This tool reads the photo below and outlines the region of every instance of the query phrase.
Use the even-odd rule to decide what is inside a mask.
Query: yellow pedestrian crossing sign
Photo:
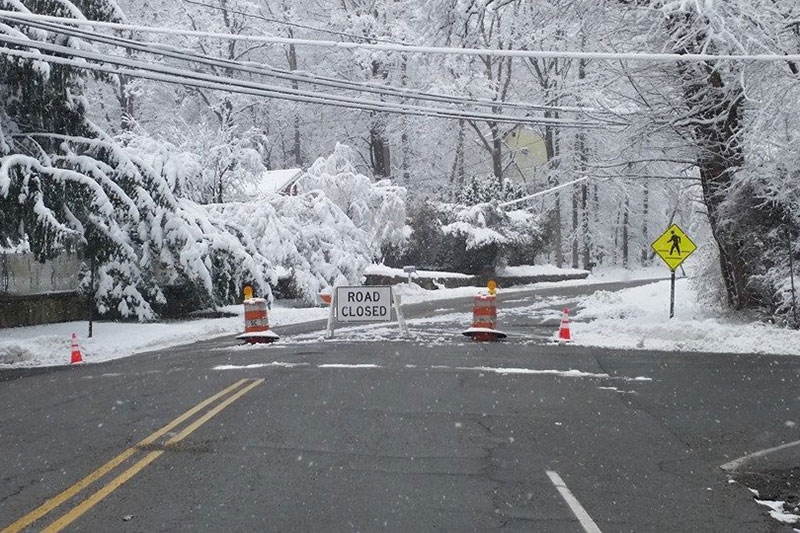
[[[656,253],[666,264],[673,271],[690,255],[695,251],[697,247],[693,241],[685,234],[677,224],[673,224],[650,245]]]

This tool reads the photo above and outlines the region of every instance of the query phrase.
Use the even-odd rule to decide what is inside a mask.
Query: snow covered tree
[[[82,286],[94,296],[97,309],[104,314],[148,320],[155,316],[154,306],[165,304],[162,287],[173,284],[189,285],[209,304],[229,301],[246,281],[255,285],[261,294],[269,296],[269,266],[263,259],[249,255],[242,243],[220,225],[199,216],[191,203],[174,196],[169,176],[156,171],[85,118],[87,103],[82,95],[87,78],[82,70],[41,57],[21,58],[5,55],[0,60],[0,246],[25,242],[41,261],[69,250],[80,250],[96,270],[95,285],[90,287],[91,271],[85,271]],[[21,2],[5,0],[2,7],[28,13],[31,7],[44,14],[77,17],[86,15],[98,20],[119,20],[122,16],[111,1],[97,0],[75,3],[67,1]],[[53,42],[73,47],[89,47],[89,43],[18,24],[0,24],[1,33],[35,41]]]
[[[787,102],[787,91],[794,93],[799,69],[792,63],[694,59],[677,63],[674,68],[654,67],[638,73],[629,70],[632,79],[641,80],[644,72],[663,83],[647,94],[651,103],[686,143],[682,153],[694,159],[701,181],[703,203],[718,250],[719,267],[729,306],[734,309],[760,310],[771,314],[787,307],[779,294],[783,285],[778,278],[788,278],[786,267],[778,268],[787,258],[787,239],[797,235],[797,190],[786,173],[778,170],[774,152],[767,158],[762,150],[766,139],[775,138],[775,101]],[[656,8],[652,10],[631,9],[628,22],[651,28],[641,40],[660,50],[664,48],[679,54],[784,54],[797,50],[797,32],[789,22],[797,17],[797,6],[794,2],[738,0],[729,2],[659,1],[631,2]],[[777,111],[782,121],[797,114],[797,106],[791,103]],[[796,135],[796,127],[790,127],[789,137]]]
[[[298,181],[299,194],[292,196],[277,195],[254,202],[209,205],[204,207],[214,220],[227,221],[228,226],[246,241],[250,250],[274,264],[277,276],[289,278],[297,294],[310,302],[315,301],[318,290],[340,283],[359,284],[365,267],[380,258],[385,247],[400,247],[405,244],[406,228],[405,189],[391,185],[385,181],[374,183],[366,176],[357,172],[354,165],[355,153],[346,145],[338,145],[329,157],[319,158]]]

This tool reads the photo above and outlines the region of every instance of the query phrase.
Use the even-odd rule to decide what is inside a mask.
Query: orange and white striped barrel
[[[473,315],[472,328],[479,328],[496,329],[497,324],[496,295],[478,295],[474,297],[473,308]]]
[[[494,341],[506,338],[507,334],[497,330],[497,319],[496,298],[496,294],[480,294],[474,297],[473,304],[473,313],[472,326],[461,333],[469,337],[476,341]]]
[[[245,314],[245,333],[250,333],[263,332],[269,330],[269,324],[267,306],[267,301],[262,298],[252,298],[244,300]]]
[[[246,297],[244,300],[245,320],[245,332],[235,338],[243,340],[247,343],[269,343],[274,342],[280,338],[275,332],[271,331],[269,327],[268,304],[266,299],[252,297],[252,289],[245,291]]]

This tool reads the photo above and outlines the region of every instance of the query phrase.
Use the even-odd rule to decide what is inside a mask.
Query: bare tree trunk
[[[594,182],[592,190],[592,210],[595,228],[600,228],[600,208],[599,187],[596,181]],[[595,251],[596,262],[598,265],[602,265],[605,258],[605,244],[601,240],[598,244],[598,239],[595,239],[594,251]]]
[[[299,113],[297,110],[297,106],[295,106],[294,121],[293,157],[294,163],[297,167],[302,167],[303,163],[301,142],[300,119]],[[289,44],[287,52],[287,57],[290,70],[296,71],[298,67],[296,49],[294,44]],[[297,81],[292,81],[292,87],[295,91],[299,89],[299,85]],[[290,38],[294,37],[291,29],[287,30]]]
[[[119,87],[117,93],[117,99],[119,103],[121,112],[120,117],[120,126],[123,131],[130,131],[133,127],[135,123],[134,112],[135,114],[135,100],[131,90],[131,78],[126,76],[120,76],[119,81]]]
[[[390,176],[390,151],[388,141],[385,137],[385,125],[381,117],[376,117],[370,130],[370,149],[372,166],[374,175],[378,178],[384,178]]]
[[[579,207],[581,198],[580,193],[580,185],[574,183],[572,193],[572,233],[571,238],[572,264],[572,268],[579,269]]]
[[[466,125],[464,120],[460,118],[459,123],[458,137],[457,141],[450,179],[451,183],[459,185],[463,184],[465,179],[464,170],[464,154],[465,132]]]
[[[588,186],[585,181],[581,183],[581,198],[582,220],[582,231],[583,251],[582,264],[584,270],[591,270],[592,266],[591,264],[590,249],[589,224],[588,195]]]
[[[551,186],[557,186],[559,181],[556,176],[559,163],[557,157],[559,153],[558,132],[553,127],[545,126],[545,144],[548,160],[551,164],[551,173],[549,181]],[[555,257],[556,265],[560,268],[564,265],[564,255],[562,247],[562,235],[561,202],[560,193],[556,191],[554,203],[554,215],[555,220],[554,235]],[[545,116],[552,115],[557,115],[557,113],[545,112]]]
[[[492,160],[493,174],[498,183],[498,187],[502,190],[503,182],[502,146],[503,140],[500,133],[499,124],[492,122],[489,123],[492,141],[492,149],[491,154]]]
[[[642,266],[647,266],[649,262],[649,253],[650,247],[648,226],[649,210],[649,183],[645,181],[643,192],[642,230],[641,262]]]
[[[403,131],[401,135],[401,141],[402,155],[403,155],[401,168],[403,179],[407,185],[410,181],[410,146],[407,129],[408,125],[407,124],[408,120],[404,117],[403,124]]]
[[[386,119],[384,114],[372,113],[372,123],[370,127],[370,156],[375,177],[380,179],[391,176],[391,163],[389,142],[386,136]],[[380,76],[384,81],[388,75],[388,70],[382,68],[381,63],[377,60],[372,62],[372,77],[376,78]]]
[[[582,250],[582,263],[583,269],[590,270],[590,247],[589,224],[588,201],[588,184],[584,180],[580,185],[581,232]],[[578,131],[578,149],[579,167],[582,177],[586,176],[588,157],[588,149],[586,141],[586,135],[584,131]],[[579,83],[582,85],[586,77],[587,59],[580,59],[578,66],[578,75]],[[586,40],[585,33],[581,34],[581,46],[585,48]],[[582,103],[580,99],[578,103]]]
[[[410,145],[408,132],[409,120],[407,116],[403,115],[402,120],[401,146],[402,156],[402,162],[401,167],[403,179],[407,186],[410,179]],[[403,53],[401,64],[401,86],[406,88],[408,79],[407,72],[407,56]],[[406,103],[407,99],[403,98],[401,103]]]
[[[564,255],[562,247],[562,230],[561,207],[561,203],[560,192],[556,192],[555,196],[554,217],[556,222],[554,234],[555,246],[555,255],[556,265],[558,268],[562,268],[564,263]]]
[[[217,183],[215,199],[217,203],[223,203],[224,197],[224,184],[223,179],[224,173],[218,173],[217,178]]]
[[[622,265],[626,268],[629,264],[629,202],[630,204],[629,196],[626,194],[624,203],[622,227]]]
[[[274,144],[270,139],[270,141],[265,148],[263,156],[263,163],[268,170],[273,170],[272,161],[272,152]],[[269,104],[265,104],[266,116],[264,122],[264,127],[262,130],[265,138],[271,139],[270,134],[271,133],[270,124],[271,109]]]
[[[580,212],[581,218],[580,237],[582,252],[582,268],[586,270],[590,269],[591,258],[590,257],[591,241],[589,233],[589,211],[588,198],[589,194],[587,181],[580,182],[579,197],[580,195]],[[579,169],[582,177],[586,176],[588,158],[585,133],[581,131],[577,137],[577,153],[579,160]]]

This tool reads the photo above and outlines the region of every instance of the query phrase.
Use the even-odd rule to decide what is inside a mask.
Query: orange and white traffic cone
[[[76,333],[72,333],[71,350],[71,364],[82,363],[83,361],[81,351],[79,346],[77,337]]]
[[[569,309],[564,308],[562,312],[562,316],[559,330],[557,336],[555,340],[560,344],[568,343],[573,342],[571,335],[570,328]]]

